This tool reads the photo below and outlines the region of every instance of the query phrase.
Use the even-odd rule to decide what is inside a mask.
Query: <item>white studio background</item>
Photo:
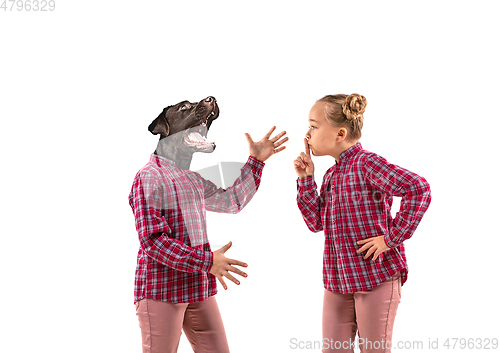
[[[346,2],[342,1],[192,2],[138,1],[56,1],[55,12],[0,10],[1,54],[0,58],[1,174],[1,308],[0,352],[141,352],[140,332],[133,304],[133,283],[138,241],[127,197],[135,174],[148,160],[158,141],[146,128],[164,107],[185,99],[197,101],[211,94],[217,98],[222,112],[208,135],[218,143],[215,153],[195,155],[191,169],[206,167],[221,161],[245,162],[249,154],[244,132],[259,140],[274,124],[290,138],[286,150],[266,161],[261,187],[252,202],[238,215],[208,214],[208,235],[214,245],[234,241],[227,255],[248,262],[248,278],[217,295],[232,352],[310,352],[319,350],[293,349],[290,340],[310,341],[321,340],[323,234],[308,231],[295,203],[296,177],[292,162],[302,150],[309,108],[325,94],[360,92],[368,98],[362,141],[363,147],[425,177],[432,187],[433,201],[412,239],[406,242],[410,272],[396,320],[393,341],[422,341],[427,349],[428,340],[452,338],[499,338],[495,319],[500,313],[494,290],[498,279],[498,173],[494,164],[498,157],[499,97],[498,7],[495,1]],[[314,158],[318,186],[333,158]],[[191,352],[184,335],[178,352]]]

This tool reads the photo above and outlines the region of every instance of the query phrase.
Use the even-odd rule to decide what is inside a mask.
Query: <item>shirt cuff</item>
[[[199,253],[198,253],[203,262],[201,267],[201,271],[206,272],[210,272],[212,266],[213,260],[213,253],[210,251],[205,251],[199,250]]]
[[[303,179],[299,178],[297,178],[297,186],[302,187],[312,186],[314,182],[314,176],[312,175],[313,176],[309,176]]]
[[[400,244],[400,242],[393,241],[394,239],[399,238],[400,238],[399,235],[400,232],[396,229],[391,227],[389,233],[385,235],[384,240],[386,244],[389,248],[393,248],[399,246]]]
[[[387,235],[385,236],[384,237],[384,241],[387,247],[392,248],[392,246],[388,245],[391,243],[390,240],[389,240]]]
[[[264,162],[259,160],[252,156],[249,156],[247,163],[248,163],[253,166],[262,168],[265,164]]]

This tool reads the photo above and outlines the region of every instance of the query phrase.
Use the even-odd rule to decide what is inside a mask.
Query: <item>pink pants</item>
[[[215,297],[211,296],[208,300],[192,303],[174,303],[158,301],[146,298],[136,302],[136,309],[142,334],[142,341],[143,353],[173,353],[177,351],[182,329],[188,339],[195,353],[228,353],[229,349],[223,324]]]
[[[323,352],[354,352],[355,334],[358,330],[359,342],[359,347],[362,353],[380,352],[391,353],[391,344],[386,342],[392,340],[392,332],[397,309],[401,296],[401,277],[399,271],[395,276],[371,290],[344,294],[332,292],[325,289],[323,311]]]

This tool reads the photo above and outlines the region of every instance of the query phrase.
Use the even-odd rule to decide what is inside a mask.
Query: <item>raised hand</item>
[[[245,263],[240,261],[227,258],[224,253],[232,246],[232,242],[230,242],[218,250],[213,252],[213,259],[212,266],[209,272],[214,275],[219,281],[221,283],[225,290],[227,290],[227,286],[223,278],[224,276],[238,285],[241,283],[228,272],[238,273],[237,274],[244,277],[247,277],[247,274],[239,269],[231,265],[236,265],[245,267],[249,266]]]
[[[299,178],[303,179],[314,174],[314,164],[312,160],[309,147],[308,142],[306,138],[304,138],[305,148],[305,152],[301,152],[299,156],[294,160],[294,164],[295,170]]]
[[[254,142],[249,134],[245,132],[245,135],[249,144],[249,151],[251,156],[263,162],[273,155],[285,149],[286,146],[279,147],[287,141],[288,137],[281,139],[286,133],[286,130],[280,133],[274,137],[270,139],[271,133],[277,128],[274,125],[269,132],[258,142]]]

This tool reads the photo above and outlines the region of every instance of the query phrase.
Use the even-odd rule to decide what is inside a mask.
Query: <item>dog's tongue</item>
[[[205,127],[201,126],[196,126],[191,128],[186,132],[185,139],[185,144],[189,146],[193,146],[202,149],[206,147],[212,146],[212,150],[214,148],[215,144],[207,139],[204,135],[206,134],[207,130],[206,125]]]
[[[191,141],[202,142],[207,142],[207,140],[198,132],[190,132],[188,135],[188,137]]]

